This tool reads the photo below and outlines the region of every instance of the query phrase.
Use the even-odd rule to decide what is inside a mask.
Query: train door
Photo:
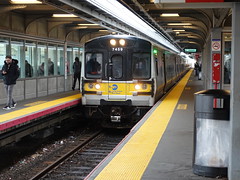
[[[108,99],[111,100],[126,100],[127,86],[125,76],[124,74],[126,74],[124,66],[126,66],[124,62],[124,54],[122,53],[117,54],[115,53],[111,53],[109,54],[108,71]]]

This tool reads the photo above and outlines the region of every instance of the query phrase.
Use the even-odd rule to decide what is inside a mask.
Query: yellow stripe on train
[[[132,95],[134,91],[135,92],[142,92],[144,93],[151,92],[152,88],[151,89],[151,84],[147,83],[123,83],[112,83],[104,82],[98,83],[100,82],[95,82],[93,83],[85,83],[84,86],[84,91],[85,91],[87,95],[88,93],[92,94],[94,94],[90,92],[95,92],[95,94],[108,95]],[[97,93],[97,92],[101,92],[102,93]]]

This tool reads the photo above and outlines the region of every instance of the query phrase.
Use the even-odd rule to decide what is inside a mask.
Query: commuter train
[[[85,43],[84,52],[84,59],[81,76],[82,82],[82,86],[81,90],[82,96],[82,103],[86,117],[91,118],[98,118],[102,126],[108,128],[125,128],[132,127],[160,98],[164,93],[180,79],[187,70],[183,59],[176,54],[162,47],[143,39],[132,36],[124,35],[107,35],[89,41]]]

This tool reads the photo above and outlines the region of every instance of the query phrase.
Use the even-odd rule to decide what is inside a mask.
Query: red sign
[[[216,2],[224,2],[224,0],[187,0],[184,2],[188,3],[192,3],[197,2],[195,3],[201,2],[205,2],[209,3],[213,2],[211,3]]]
[[[195,54],[195,58],[198,62],[199,57],[200,57],[199,53],[197,53]]]
[[[213,53],[212,56],[212,79],[213,83],[220,83],[221,71],[221,54],[219,53]]]
[[[239,0],[171,0],[171,1],[169,0],[165,0],[161,0],[161,3],[169,3],[169,2],[170,1],[171,4],[172,3],[216,3],[231,2],[239,2]]]

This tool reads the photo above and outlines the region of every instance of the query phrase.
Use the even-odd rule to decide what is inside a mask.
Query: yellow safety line
[[[25,115],[40,111],[47,108],[53,107],[57,105],[81,98],[80,94],[76,94],[78,95],[67,96],[69,97],[62,98],[55,100],[51,101],[41,104],[30,107],[25,108],[23,109],[17,110],[4,114],[0,115],[0,123],[10,120],[15,119],[19,117],[21,117]]]
[[[95,179],[98,180],[125,180],[129,179],[134,180],[139,180],[142,176],[149,163],[166,128],[168,124],[177,103],[185,87],[192,72],[191,69],[185,76],[174,88],[166,97],[162,102],[155,110],[142,126],[123,147],[120,151],[109,163],[101,172]]]

